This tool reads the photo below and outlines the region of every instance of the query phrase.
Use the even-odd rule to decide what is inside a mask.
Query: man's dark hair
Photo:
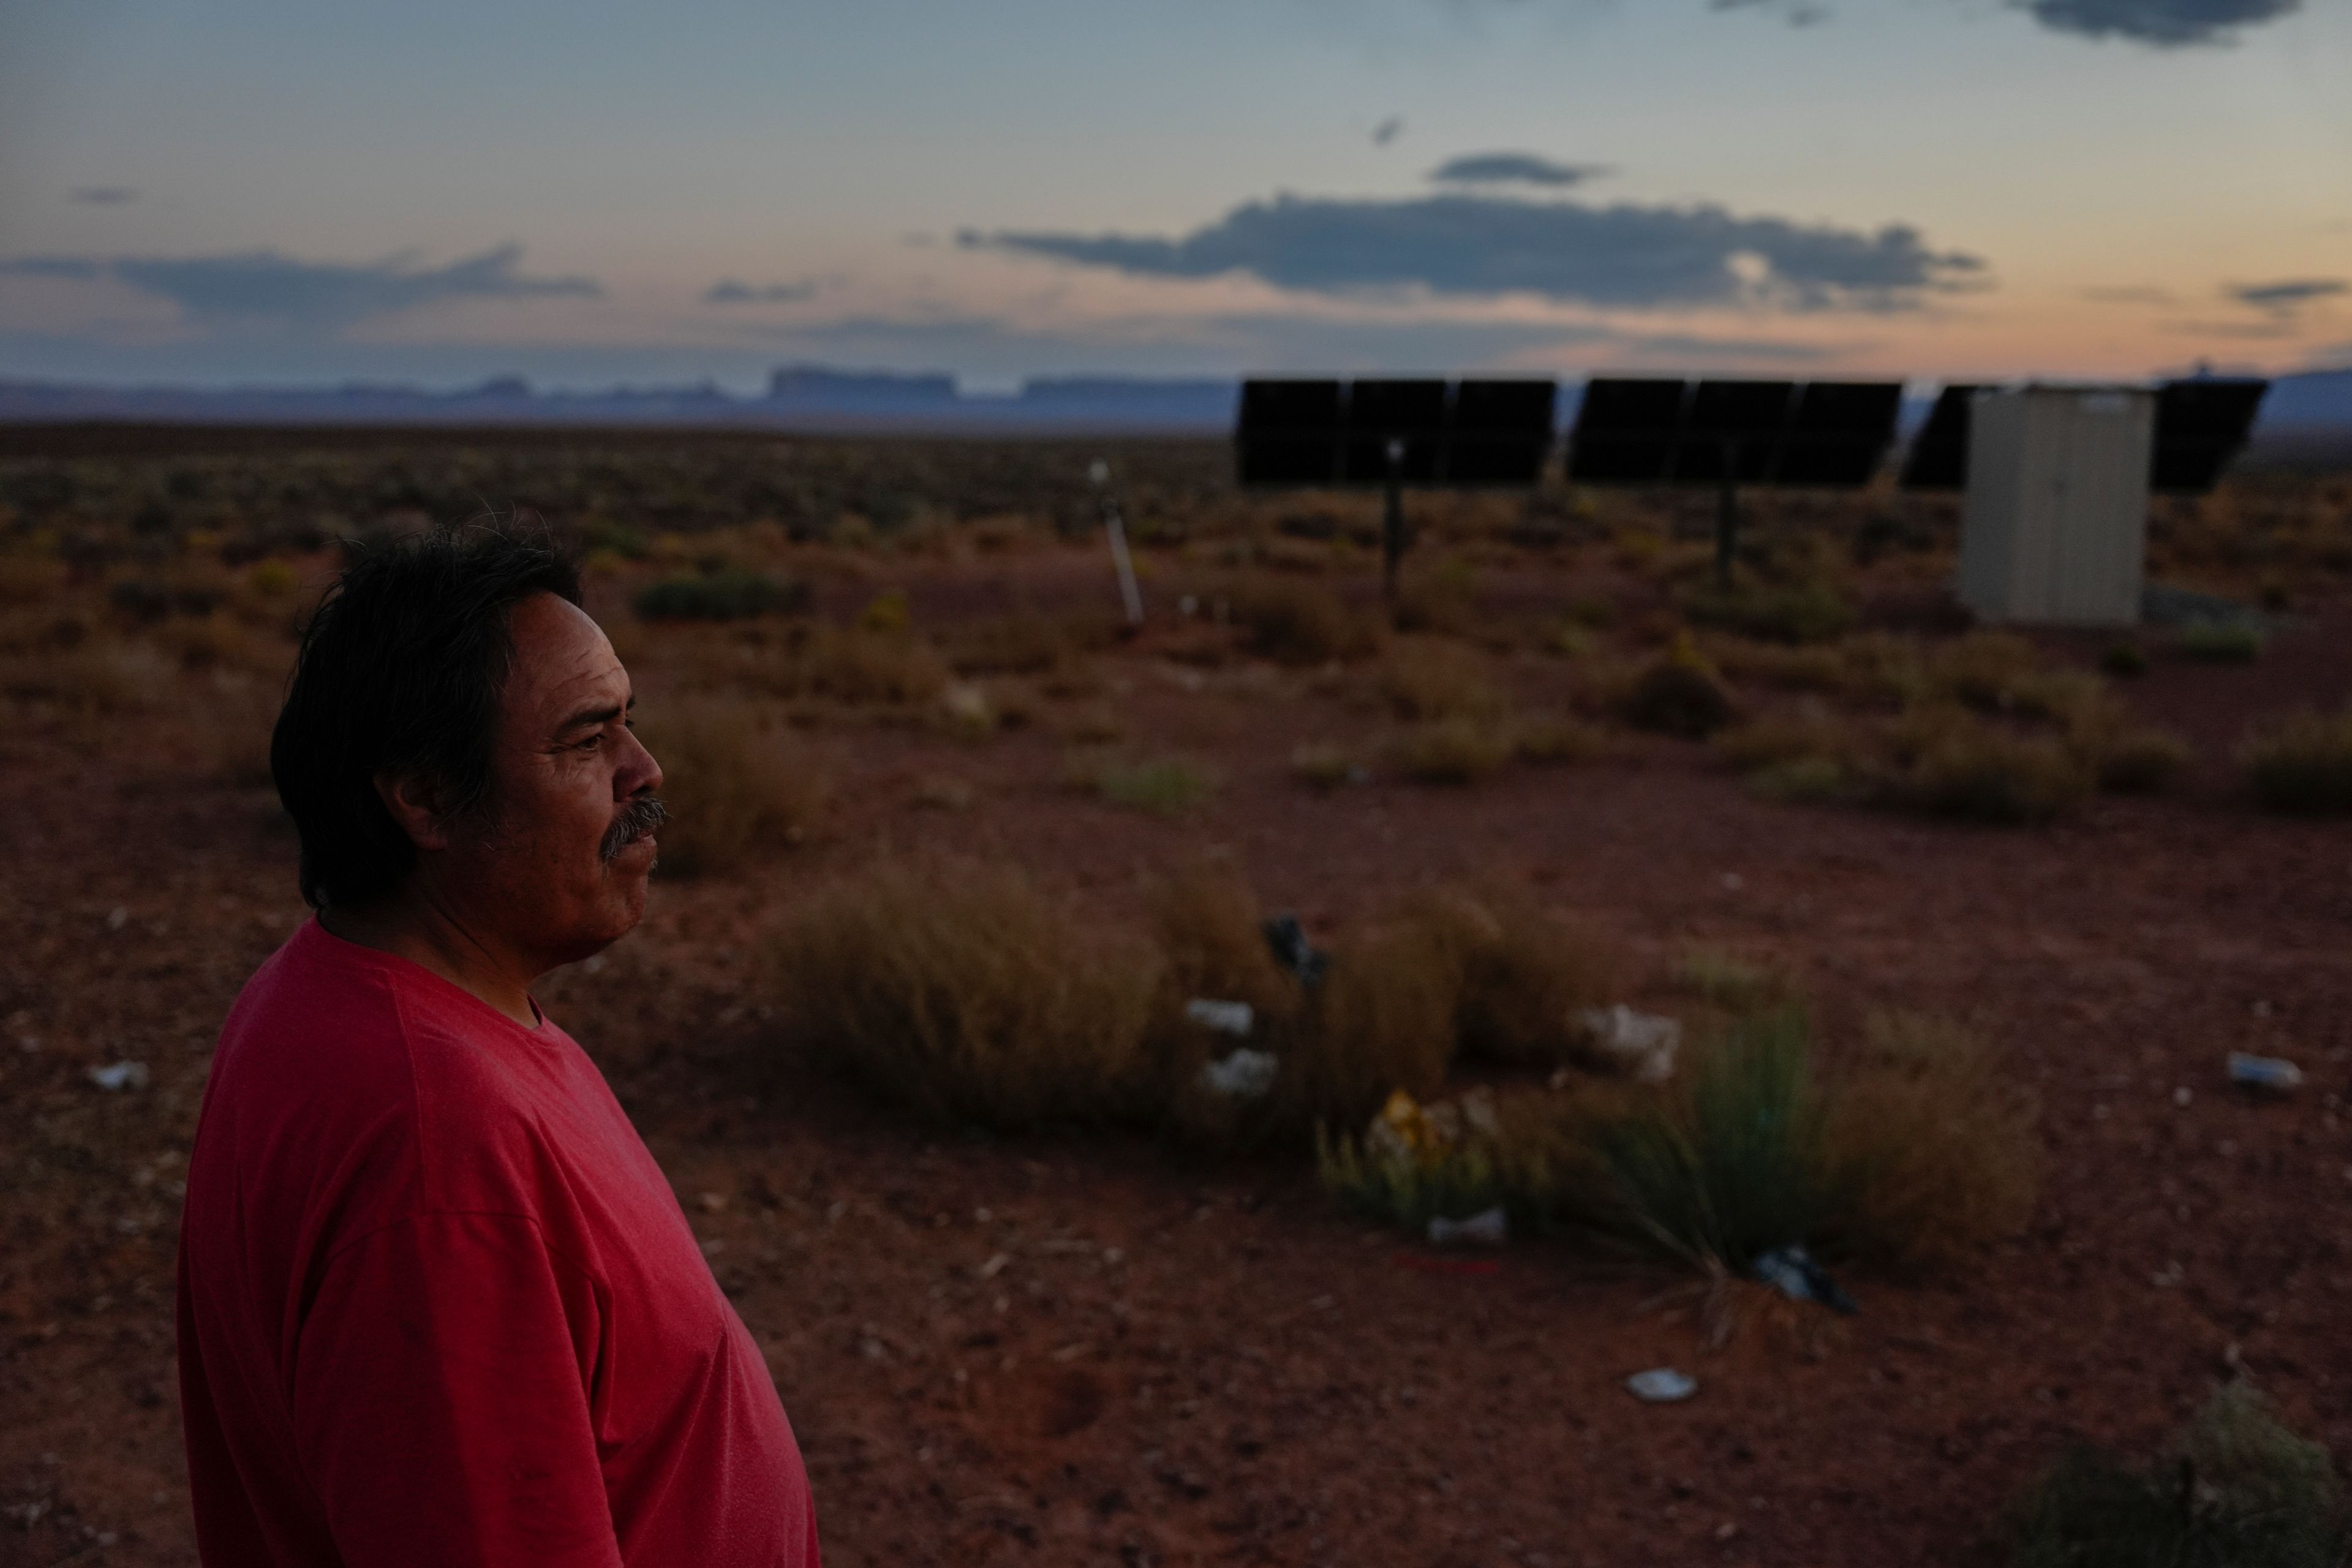
[[[488,805],[495,727],[514,651],[509,618],[516,604],[543,592],[580,604],[578,572],[548,542],[477,525],[372,545],[352,561],[308,624],[269,751],[273,783],[300,837],[300,891],[312,907],[365,902],[394,889],[415,865],[416,847],[385,808],[374,784],[381,771],[416,771],[435,777],[453,815]]]

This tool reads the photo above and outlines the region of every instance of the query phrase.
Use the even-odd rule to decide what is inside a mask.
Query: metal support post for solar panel
[[[1723,467],[1716,523],[1716,574],[1718,588],[1727,590],[1731,584],[1738,523],[1736,476],[1739,452],[1738,442],[1725,442],[1723,455]]]
[[[1385,598],[1392,616],[1397,604],[1400,561],[1405,546],[1405,523],[1402,504],[1402,466],[1406,448],[1403,439],[1392,437],[1385,441],[1386,485],[1382,537]]]
[[[1109,468],[1107,463],[1098,459],[1090,466],[1089,478],[1097,493],[1099,508],[1105,522],[1127,619],[1130,626],[1140,626],[1144,617],[1139,587],[1124,531],[1122,515],[1115,494],[1108,489]]]

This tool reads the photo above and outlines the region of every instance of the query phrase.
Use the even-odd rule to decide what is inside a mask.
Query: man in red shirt
[[[206,1564],[446,1568],[814,1568],[819,1557],[805,1471],[762,1357],[713,1279],[668,1184],[588,1058],[532,1001],[537,977],[606,948],[638,922],[656,852],[660,768],[631,732],[631,684],[560,556],[531,542],[481,530],[373,549],[348,570],[309,627],[272,745],[272,776],[301,837],[301,889],[317,912],[247,984],[222,1033],[191,1161],[179,1259],[179,1350],[184,1426],[200,1552]]]

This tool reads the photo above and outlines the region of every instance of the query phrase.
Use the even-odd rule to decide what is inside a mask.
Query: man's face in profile
[[[642,917],[661,812],[652,795],[663,778],[657,763],[636,739],[627,721],[633,697],[628,675],[595,623],[582,609],[544,593],[516,605],[509,619],[515,658],[505,684],[494,742],[491,802],[482,824],[452,838],[445,879],[466,901],[488,910],[501,930],[544,957],[551,967],[591,955],[629,931]]]

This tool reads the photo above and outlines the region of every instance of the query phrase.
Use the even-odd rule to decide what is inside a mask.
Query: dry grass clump
[[[1701,655],[1686,633],[1678,634],[1665,653],[1640,670],[1618,702],[1621,716],[1634,728],[1694,739],[1705,739],[1737,718],[1737,703],[1713,666]]]
[[[1328,743],[1307,743],[1295,748],[1288,759],[1292,776],[1311,789],[1327,793],[1362,776],[1362,765],[1357,757],[1346,748]]]
[[[1852,629],[1859,616],[1852,602],[1831,583],[1815,580],[1770,584],[1742,575],[1727,588],[1709,584],[1684,595],[1684,611],[1694,624],[1717,627],[1772,642],[1799,645],[1832,642]]]
[[[1612,958],[1595,936],[1547,913],[1522,889],[1493,888],[1446,889],[1425,895],[1408,907],[1407,918],[1422,926],[1452,958],[1456,990],[1454,1033],[1458,1053],[1464,1059],[1505,1067],[1549,1068],[1590,1059],[1580,1015],[1609,1001]]]
[[[1384,758],[1398,773],[1415,783],[1460,786],[1477,783],[1492,775],[1514,757],[1517,739],[1511,729],[1494,721],[1459,716],[1415,725],[1392,738],[1384,749]]]
[[[2300,815],[2330,815],[2352,812],[2352,710],[2330,716],[2311,710],[2298,711],[2250,736],[2239,754],[2258,803],[2270,810]]]
[[[173,667],[153,646],[144,643],[100,644],[83,642],[69,646],[34,649],[0,658],[0,694],[19,701],[44,706],[64,716],[82,718],[119,714],[153,708],[172,687]]]
[[[1326,975],[1308,993],[1298,1037],[1286,1055],[1267,1110],[1279,1124],[1303,1131],[1319,1123],[1357,1127],[1396,1089],[1424,1099],[1441,1089],[1454,1053],[1460,994],[1459,958],[1444,937],[1423,922],[1407,920],[1353,933],[1334,946]]]
[[[1491,664],[1475,650],[1455,640],[1417,636],[1397,639],[1382,661],[1379,676],[1381,692],[1400,718],[1421,722],[1459,719],[1495,721],[1509,712],[1509,699],[1492,679]]]
[[[0,605],[37,605],[52,601],[65,585],[67,575],[65,565],[55,558],[21,554],[0,554]]]
[[[2142,1468],[2087,1446],[2075,1447],[2036,1480],[2011,1512],[2008,1543],[2015,1568],[2336,1568],[2352,1555],[2352,1514],[2326,1448],[2299,1436],[2278,1421],[2259,1394],[2242,1383],[2217,1390],[2172,1448]]]
[[[1512,729],[1513,754],[1520,761],[1538,765],[1560,765],[1591,761],[1607,754],[1612,748],[1608,734],[1598,726],[1569,715],[1544,712],[1524,718]]]
[[[1134,761],[1108,761],[1092,768],[1092,787],[1102,799],[1110,804],[1164,816],[1179,816],[1203,803],[1214,791],[1217,783],[1209,772],[1199,764],[1179,757]]]
[[[2192,658],[2210,663],[2249,663],[2261,657],[2266,639],[2260,626],[2239,620],[2200,620],[2184,628],[2178,642],[2182,653]]]
[[[700,620],[727,621],[805,611],[810,597],[806,584],[731,567],[698,575],[675,577],[650,584],[636,594],[632,605],[639,618],[649,621]]]
[[[2103,700],[2082,709],[2068,726],[2068,742],[2093,770],[2099,788],[2112,794],[2152,794],[2164,788],[2192,758],[2188,743],[2166,730],[2136,722],[2117,705]]]
[[[1294,1039],[1305,995],[1298,980],[1276,964],[1263,931],[1261,906],[1245,878],[1226,860],[1204,856],[1182,861],[1147,887],[1146,913],[1166,966],[1147,1042],[1152,1098],[1173,1130],[1196,1140],[1228,1142],[1268,1131],[1265,1106],[1216,1094],[1203,1088],[1199,1078],[1205,1065],[1238,1047],[1283,1052]],[[1246,1039],[1212,1031],[1188,1017],[1183,1009],[1193,999],[1247,1003],[1254,1023]]]
[[[2000,825],[2031,825],[2049,821],[2080,805],[2094,792],[2095,771],[2061,737],[2021,733],[1953,709],[1928,709],[1906,716],[1888,730],[1888,761],[1872,784],[1873,797],[1880,803],[1928,815]]]
[[[644,725],[646,743],[664,770],[662,795],[672,815],[658,835],[661,868],[673,875],[691,876],[736,870],[802,842],[821,818],[830,801],[831,786],[826,773],[791,735],[743,704],[704,701],[682,706]]]
[[[1674,989],[1683,994],[1735,1014],[1756,1012],[1788,1002],[1792,991],[1786,978],[1768,966],[1747,960],[1721,948],[1701,944],[1687,948],[1674,965],[1669,979]]]
[[[971,624],[959,629],[950,644],[950,660],[959,674],[1043,675],[1071,670],[1088,654],[1109,645],[1116,637],[1116,628],[1107,618],[1072,616],[1051,616],[1034,611],[1023,611]]]
[[[1250,582],[1232,601],[1233,618],[1245,628],[1252,651],[1282,663],[1302,665],[1363,658],[1379,649],[1381,630],[1375,620],[1350,608],[1328,589],[1318,584],[1291,578],[1266,577]]]
[[[801,645],[784,677],[786,686],[849,704],[908,704],[937,700],[953,677],[946,662],[928,643],[903,632],[879,631],[862,626],[815,628]]]
[[[945,860],[887,861],[810,895],[773,950],[770,968],[795,1037],[815,1058],[845,1069],[893,1100],[933,1120],[1015,1130],[1104,1121],[1133,1112],[1144,1062],[1143,1042],[1161,982],[1161,960],[1150,944],[1116,935],[1041,889],[1016,867]]]
[[[1830,1245],[1894,1263],[1927,1267],[1948,1266],[1985,1244],[2016,1233],[2032,1217],[2042,1155],[2033,1131],[2034,1099],[2003,1075],[1982,1037],[1951,1021],[1920,1015],[1889,1014],[1870,1020],[1864,1047],[1837,1080],[1822,1136],[1832,1182],[1845,1194]]]

